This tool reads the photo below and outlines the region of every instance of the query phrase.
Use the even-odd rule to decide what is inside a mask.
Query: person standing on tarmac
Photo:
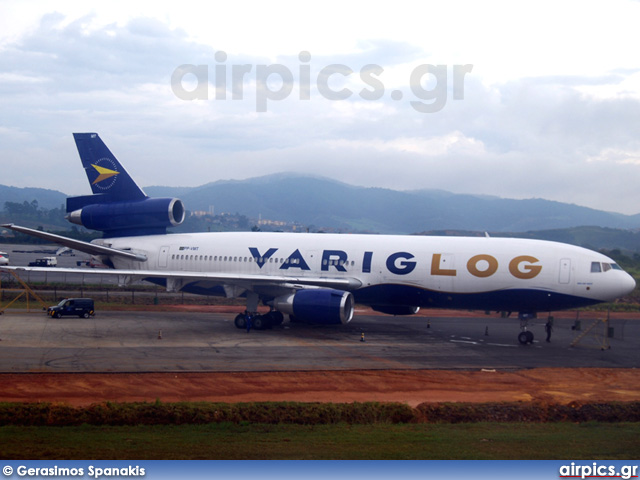
[[[550,341],[552,330],[552,323],[550,319],[549,319],[545,325],[545,331],[547,335],[546,340],[547,342],[551,342]]]
[[[246,321],[246,329],[247,333],[249,333],[252,327],[252,317],[250,313],[248,312],[247,311],[245,315]]]

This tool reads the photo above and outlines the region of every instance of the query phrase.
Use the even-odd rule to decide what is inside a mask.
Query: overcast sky
[[[140,185],[196,186],[223,179],[240,179],[282,172],[298,172],[330,177],[350,184],[405,189],[437,188],[460,193],[488,194],[514,198],[539,197],[625,213],[640,213],[640,1],[585,1],[309,2],[202,2],[138,2],[32,1],[0,1],[0,184],[53,188],[69,194],[89,194],[71,132],[97,132]]]

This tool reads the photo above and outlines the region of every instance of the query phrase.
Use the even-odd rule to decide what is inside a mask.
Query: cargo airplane
[[[257,330],[281,323],[285,314],[301,321],[325,324],[347,323],[352,319],[355,302],[368,305],[376,311],[393,315],[413,315],[421,308],[469,309],[517,312],[521,321],[520,344],[532,343],[534,334],[526,328],[526,320],[541,312],[580,307],[613,300],[635,289],[635,281],[610,258],[585,248],[555,242],[524,239],[477,237],[449,237],[242,232],[167,234],[166,228],[178,225],[185,219],[185,207],[178,198],[150,198],[138,186],[96,133],[75,133],[74,139],[93,194],[67,198],[67,219],[73,223],[103,232],[103,237],[89,243],[14,225],[3,226],[93,255],[96,260],[108,266],[109,270],[56,269],[60,271],[118,275],[121,286],[140,279],[164,286],[167,291],[246,298],[246,311],[235,318],[235,326],[244,328],[249,317]],[[270,306],[269,313],[258,315],[259,303]],[[40,269],[25,267],[0,267],[36,271]]]

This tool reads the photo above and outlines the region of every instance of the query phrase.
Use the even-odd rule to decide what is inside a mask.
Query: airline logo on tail
[[[107,190],[111,188],[117,180],[117,176],[121,172],[117,172],[115,163],[109,158],[103,158],[94,164],[90,165],[97,171],[98,175],[91,183],[102,190]],[[107,163],[111,168],[99,165]],[[111,179],[109,182],[103,183],[104,181]]]

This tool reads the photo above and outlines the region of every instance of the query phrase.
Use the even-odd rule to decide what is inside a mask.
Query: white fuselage
[[[191,272],[303,278],[352,279],[354,286],[351,290],[359,302],[374,305],[393,305],[531,311],[542,311],[579,306],[612,300],[633,290],[636,282],[608,257],[588,249],[555,242],[511,238],[312,234],[228,232],[159,235],[102,239],[93,242],[146,255],[147,263],[112,258],[115,269],[166,271],[175,274]]]

